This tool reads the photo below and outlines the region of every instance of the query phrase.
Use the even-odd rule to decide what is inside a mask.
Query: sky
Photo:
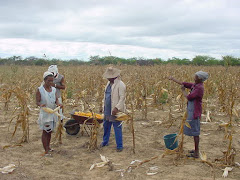
[[[137,57],[146,58],[159,58],[166,59],[174,57],[191,59],[197,55],[208,55],[216,58],[220,58],[225,55],[230,55],[240,57],[240,0],[131,0],[7,0],[0,0],[0,57],[21,56],[24,58],[29,56],[42,57],[45,53],[49,59],[58,58],[65,60],[72,59],[89,60],[89,56],[114,56],[126,58]]]

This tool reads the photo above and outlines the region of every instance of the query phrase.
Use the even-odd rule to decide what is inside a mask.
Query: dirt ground
[[[14,128],[14,122],[10,126],[9,131],[8,129],[11,116],[11,111],[5,111],[1,102],[0,121],[0,168],[12,163],[16,165],[16,169],[10,174],[0,174],[0,180],[19,179],[27,180],[32,179],[51,179],[55,180],[66,179],[70,180],[81,179],[92,179],[96,180],[101,179],[107,180],[122,179],[130,180],[132,179],[143,180],[148,179],[183,180],[212,180],[214,176],[210,167],[199,160],[183,158],[180,160],[175,160],[176,155],[169,155],[162,158],[161,156],[165,150],[165,146],[163,136],[172,133],[178,133],[181,120],[179,117],[170,128],[167,128],[168,120],[168,108],[165,107],[161,110],[154,108],[149,108],[147,120],[142,118],[142,112],[135,112],[135,116],[134,120],[136,141],[135,155],[132,150],[132,136],[128,124],[123,124],[123,134],[124,150],[121,152],[116,152],[116,147],[113,130],[111,134],[109,146],[89,152],[86,145],[90,138],[85,133],[82,137],[80,133],[72,137],[64,132],[63,144],[51,144],[54,151],[51,157],[43,157],[39,155],[44,152],[41,141],[41,132],[36,122],[38,117],[39,110],[33,105],[31,106],[30,127],[30,142],[22,144],[22,147],[11,147],[3,149],[5,145],[13,144],[19,140],[22,134],[20,127],[15,137],[11,141],[11,134]],[[200,146],[200,150],[206,153],[209,161],[213,162],[215,159],[223,156],[222,151],[226,151],[228,143],[224,138],[224,129],[219,129],[219,123],[228,121],[228,117],[220,114],[215,114],[212,118],[212,122],[201,124]],[[239,121],[234,121],[235,125],[235,131],[233,139],[233,145],[236,149],[237,153],[235,161],[240,163],[240,132]],[[90,166],[97,162],[101,162],[100,154],[107,156],[112,163],[114,167],[111,172],[108,165],[100,168],[97,167],[89,171]],[[159,158],[146,163],[137,168],[131,170],[131,172],[125,171],[133,160],[138,160],[143,161],[151,158],[159,154]],[[192,137],[185,137],[184,148],[185,152],[194,148]],[[240,179],[240,168],[235,166],[227,179]],[[222,177],[223,171],[221,167],[214,168],[215,179],[225,179]],[[66,104],[65,115],[68,119],[64,120],[64,124],[70,117],[69,113],[73,108]],[[157,167],[157,174],[153,175],[147,175],[150,167]],[[102,141],[103,130],[101,126],[98,136],[98,145]],[[173,111],[176,118],[181,116],[182,112]],[[204,115],[202,121],[206,120]]]

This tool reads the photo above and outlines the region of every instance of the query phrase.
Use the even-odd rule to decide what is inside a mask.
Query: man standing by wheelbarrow
[[[116,119],[116,115],[119,111],[124,112],[125,112],[126,107],[125,106],[126,88],[125,84],[121,81],[120,76],[120,70],[116,68],[110,67],[108,67],[102,77],[108,79],[108,82],[105,88],[105,92],[103,101],[103,105],[104,119],[103,124],[104,130],[103,141],[100,146],[103,147],[108,145],[111,130],[111,126],[113,125],[115,134],[115,138],[117,146],[116,150],[120,153],[123,149],[122,134],[122,126],[120,121],[114,120]]]

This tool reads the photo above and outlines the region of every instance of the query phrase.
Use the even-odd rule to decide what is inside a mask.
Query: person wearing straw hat
[[[44,80],[40,87],[38,87],[36,94],[36,102],[37,106],[40,106],[40,111],[38,121],[39,126],[42,131],[42,143],[45,151],[43,155],[45,156],[50,155],[52,155],[48,153],[53,150],[50,148],[51,134],[54,129],[56,125],[57,120],[57,116],[54,114],[48,113],[43,110],[42,107],[45,107],[50,108],[55,110],[56,106],[60,106],[62,109],[62,104],[60,103],[59,102],[57,97],[56,88],[52,86],[53,81],[54,77],[52,73],[47,71],[48,72],[45,72],[43,76],[43,80]]]
[[[188,115],[186,120],[189,124],[192,127],[190,128],[185,125],[184,128],[184,134],[189,136],[193,136],[194,140],[195,150],[192,150],[188,152],[191,153],[187,156],[197,158],[199,157],[199,145],[200,137],[199,139],[200,131],[200,120],[202,112],[202,100],[204,92],[204,89],[203,82],[208,79],[209,76],[207,72],[199,71],[195,73],[195,83],[192,83],[182,82],[172,77],[169,77],[169,79],[183,86],[181,87],[183,94],[187,99],[188,100],[187,107],[187,111]],[[190,89],[190,93],[189,94],[185,91],[185,87],[186,88]]]
[[[108,82],[105,88],[105,92],[103,101],[103,105],[104,119],[103,123],[104,131],[103,140],[100,146],[102,147],[107,146],[109,141],[111,129],[112,124],[114,129],[115,134],[115,138],[117,146],[116,150],[120,153],[123,149],[122,134],[122,126],[120,122],[120,121],[115,120],[116,118],[116,114],[120,111],[124,113],[126,109],[125,104],[126,88],[125,84],[121,81],[120,76],[120,70],[116,68],[110,67],[108,67],[104,73],[102,78],[108,79]]]

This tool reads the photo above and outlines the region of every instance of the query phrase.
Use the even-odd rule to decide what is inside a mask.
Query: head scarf
[[[44,71],[43,78],[44,80],[47,76],[52,75],[53,75],[51,72],[47,71],[45,73]]]
[[[119,69],[111,67],[108,67],[104,73],[103,76],[103,78],[109,79],[110,78],[115,78],[119,76],[120,76],[120,72],[121,72]]]
[[[42,81],[41,85],[42,87],[45,83],[44,80],[47,76],[52,75],[53,75],[51,72],[47,71],[45,73],[44,71],[43,78],[43,83]]]
[[[53,73],[54,77],[58,74],[58,69],[57,65],[50,65],[48,69],[49,72]]]
[[[200,80],[201,78],[202,82],[203,82],[208,79],[209,76],[207,72],[199,71],[194,74],[197,75]]]

